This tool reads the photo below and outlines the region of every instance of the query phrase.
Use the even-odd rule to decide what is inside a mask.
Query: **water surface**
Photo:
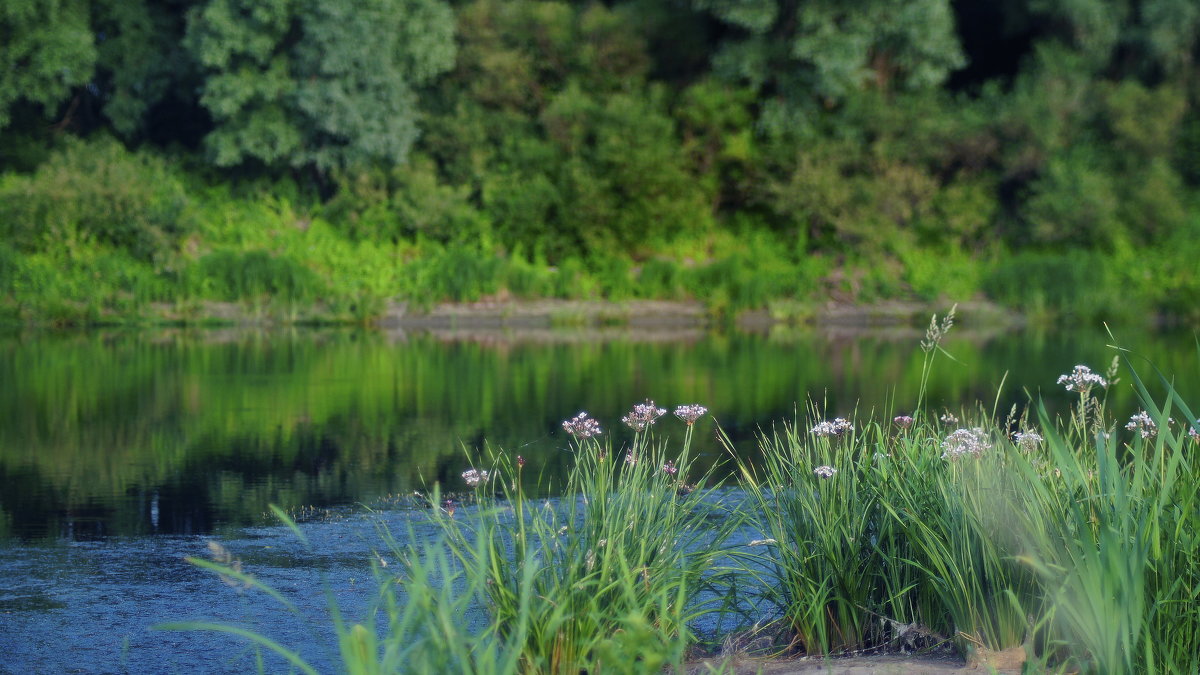
[[[0,337],[0,576],[0,672],[213,672],[246,670],[250,657],[236,639],[148,631],[161,621],[203,618],[264,625],[284,639],[315,646],[325,602],[321,577],[351,609],[364,607],[373,543],[356,504],[388,508],[404,496],[438,482],[447,490],[464,490],[459,473],[489,451],[523,455],[530,481],[560,482],[571,459],[560,421],[584,409],[599,420],[617,445],[630,438],[616,421],[634,403],[650,398],[664,407],[700,402],[713,414],[698,425],[697,448],[711,462],[729,456],[715,438],[718,427],[732,439],[736,452],[753,460],[755,435],[815,404],[825,416],[908,413],[916,401],[924,355],[918,346],[922,331],[903,329],[864,334],[782,330],[766,333],[641,332],[437,333],[403,334],[353,330],[104,332]],[[1115,354],[1104,331],[1044,332],[973,331],[964,325],[953,329],[929,381],[929,401],[951,410],[982,399],[1002,412],[1041,394],[1053,413],[1073,399],[1053,382],[1079,362],[1103,372]],[[259,575],[297,593],[311,610],[307,625],[285,627],[288,620],[182,561],[185,556],[203,556],[212,537],[227,542]],[[1119,339],[1173,378],[1188,400],[1200,401],[1200,373],[1194,336],[1132,332]],[[316,552],[306,552],[266,515],[269,503],[320,516],[311,521]],[[1125,417],[1138,409],[1128,372],[1108,394],[1111,410]],[[663,419],[658,433],[679,438],[683,424]],[[413,517],[401,508],[390,517]]]

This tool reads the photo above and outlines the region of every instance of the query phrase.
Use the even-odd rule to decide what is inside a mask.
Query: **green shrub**
[[[105,138],[92,142],[73,141],[52,156],[31,176],[8,176],[0,185],[0,230],[8,240],[24,251],[46,250],[58,246],[69,248],[91,239],[126,249],[138,260],[154,261],[163,258],[193,226],[190,201],[182,185],[165,161],[145,153],[130,153],[114,140]]]
[[[996,261],[982,279],[982,288],[992,298],[1004,304],[1033,312],[1040,309],[1050,313],[1092,320],[1101,318],[1130,319],[1146,309],[1138,297],[1131,297],[1131,288],[1122,281],[1122,273],[1112,258],[1096,253],[1077,251],[1063,254],[1036,252],[1027,252]]]
[[[663,298],[670,299],[678,296],[682,287],[682,274],[680,266],[672,260],[657,258],[652,258],[643,264],[637,274],[637,287],[639,296],[651,298]]]
[[[533,298],[551,296],[554,292],[554,271],[546,265],[544,261],[536,258],[532,261],[526,260],[520,251],[514,251],[508,258],[504,270],[504,285],[510,293],[520,298]]]
[[[309,268],[293,259],[274,256],[262,249],[244,252],[221,250],[204,256],[184,272],[190,287],[201,297],[233,301],[266,296],[288,300],[312,300],[318,298],[326,287],[323,281]]]
[[[452,301],[456,302],[475,301],[483,296],[497,293],[502,283],[504,268],[504,262],[502,258],[470,246],[453,244],[426,252],[423,256],[411,262],[405,269],[413,276],[413,290],[422,296],[421,302]]]

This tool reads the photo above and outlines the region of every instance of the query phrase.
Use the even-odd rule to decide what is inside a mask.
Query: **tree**
[[[202,78],[200,102],[216,124],[205,140],[213,162],[222,167],[257,161],[270,166],[314,166],[321,171],[377,160],[402,163],[417,135],[416,87],[450,68],[454,62],[453,15],[442,0],[208,0],[189,11],[184,45],[200,65]]]
[[[93,22],[96,38],[98,57],[95,87],[103,114],[114,131],[126,140],[139,140],[155,131],[151,111],[172,97],[180,104],[160,125],[169,129],[162,140],[176,141],[195,134],[184,129],[188,118],[203,117],[203,112],[198,110],[195,92],[200,83],[198,66],[182,45],[187,0],[93,0]],[[200,133],[210,130],[206,123]]]
[[[92,75],[96,59],[96,52],[89,24],[87,3],[67,0],[6,0],[0,4],[0,130],[10,123],[12,106],[21,101],[41,106],[49,115],[56,112],[60,104],[68,98],[72,88],[87,82]]]
[[[870,0],[848,3],[838,0],[693,0],[694,7],[710,12],[732,28],[714,58],[714,70],[725,78],[760,88],[768,98],[767,115],[793,112],[797,104],[834,104],[853,91],[873,85],[885,90],[934,88],[942,83],[951,72],[965,62],[955,31],[954,18],[948,0]],[[769,110],[782,104],[787,110]]]

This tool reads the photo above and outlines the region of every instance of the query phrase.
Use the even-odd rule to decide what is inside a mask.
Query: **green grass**
[[[487,482],[479,484],[480,497],[470,515],[438,510],[448,545],[475,586],[487,589],[480,600],[499,636],[523,636],[519,649],[522,673],[657,672],[665,667],[678,668],[697,641],[690,624],[718,607],[696,601],[702,592],[718,581],[713,572],[723,554],[723,544],[743,518],[706,485],[711,473],[691,475],[695,468],[689,453],[692,425],[687,426],[682,448],[671,452],[667,444],[654,442],[651,426],[635,435],[631,445],[622,449],[593,438],[581,438],[572,444],[576,462],[557,505],[527,497],[521,489],[521,463],[507,454],[494,457]],[[503,496],[498,500],[489,495],[494,488]],[[542,601],[528,603],[530,592]]]
[[[686,425],[680,446],[660,436],[667,422],[647,426],[622,444],[613,432],[573,441],[574,466],[554,501],[529,496],[522,459],[497,451],[475,465],[488,473],[468,498],[445,502],[435,487],[428,509],[438,535],[399,543],[384,529],[381,536],[401,568],[398,576],[377,567],[384,626],[335,623],[344,667],[349,672],[389,672],[403,662],[477,673],[659,672],[680,669],[703,650],[697,623],[737,607],[748,616],[741,630],[774,619],[791,654],[834,655],[860,650],[930,649],[952,645],[967,658],[986,664],[1014,658],[1035,670],[1096,673],[1174,673],[1200,670],[1200,468],[1192,457],[1200,447],[1200,424],[1167,421],[1197,419],[1165,377],[1157,399],[1126,357],[1124,373],[1158,432],[1144,435],[1106,408],[1104,386],[1056,394],[1079,401],[1066,415],[1052,418],[1038,401],[1003,415],[982,403],[945,421],[922,409],[904,424],[879,413],[826,422],[819,408],[762,436],[761,461],[739,464],[736,485],[712,488],[712,470],[696,466],[689,453],[694,426]],[[195,624],[183,627],[236,632],[295,663],[294,653],[240,629]],[[949,322],[930,325],[924,371],[931,369]],[[470,606],[484,613],[486,627],[468,636],[461,617]],[[202,566],[253,586],[253,576],[206,562]],[[779,613],[760,603],[747,613],[749,596],[769,600]]]

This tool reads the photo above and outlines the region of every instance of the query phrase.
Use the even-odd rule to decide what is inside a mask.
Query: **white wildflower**
[[[595,419],[589,418],[587,412],[580,412],[576,417],[561,422],[563,429],[578,439],[585,439],[598,435],[602,432],[598,422]]]
[[[991,447],[985,432],[979,428],[959,429],[951,433],[941,444],[943,451],[942,459],[954,459],[968,454],[977,456]]]
[[[1151,418],[1147,412],[1143,410],[1131,417],[1129,422],[1125,426],[1126,430],[1134,431],[1139,434],[1142,439],[1154,438],[1158,431],[1156,422]],[[1173,425],[1173,419],[1167,418],[1168,425]]]
[[[817,476],[823,479],[832,478],[837,473],[837,469],[831,466],[823,465],[814,469],[813,473]]]
[[[810,431],[813,435],[818,437],[839,436],[853,429],[853,424],[844,418],[839,417],[831,421],[823,421],[814,426]]]
[[[471,487],[475,487],[482,483],[487,481],[489,476],[489,472],[485,470],[478,470],[473,468],[465,471],[461,474],[464,481]]]
[[[693,425],[697,419],[707,413],[707,409],[697,404],[690,404],[676,407],[674,414],[689,425]]]
[[[666,410],[662,408],[657,408],[652,400],[647,400],[646,403],[637,404],[633,407],[632,411],[621,419],[622,422],[637,432],[641,432],[649,426],[653,425],[659,417],[665,414]]]
[[[1013,434],[1013,441],[1021,450],[1030,451],[1037,449],[1044,440],[1044,438],[1035,432],[1029,431],[1024,432],[1018,432]]]
[[[1108,381],[1100,375],[1092,372],[1088,366],[1082,365],[1076,365],[1071,373],[1062,375],[1058,379],[1056,384],[1063,385],[1067,391],[1077,392],[1086,394],[1094,386],[1099,386],[1105,389],[1108,385]]]
[[[959,423],[959,418],[948,411],[940,416],[939,420],[944,424],[949,425],[955,425]]]

